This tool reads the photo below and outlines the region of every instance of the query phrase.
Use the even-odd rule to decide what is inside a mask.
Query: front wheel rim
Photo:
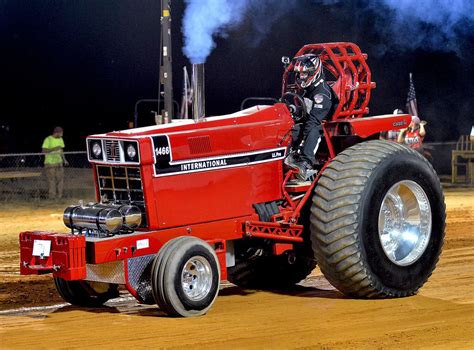
[[[205,298],[209,293],[211,289],[213,277],[211,265],[208,260],[201,256],[194,256],[185,263],[181,275],[181,283],[183,291],[188,298],[193,301],[199,301]]]
[[[428,197],[421,186],[415,182],[410,180],[404,180],[396,183],[388,190],[382,202],[379,213],[378,222],[378,228],[379,238],[384,252],[391,262],[400,266],[407,266],[416,262],[424,253],[428,245],[431,236],[432,214]]]

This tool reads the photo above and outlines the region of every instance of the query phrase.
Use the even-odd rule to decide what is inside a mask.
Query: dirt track
[[[96,310],[75,308],[71,306],[54,307],[23,312],[6,310],[27,306],[63,304],[54,289],[50,279],[46,277],[18,277],[18,260],[17,233],[22,230],[31,229],[63,230],[60,217],[65,204],[48,205],[32,210],[25,207],[10,209],[0,206],[0,279],[0,344],[0,348],[52,348],[91,347],[95,348],[154,347],[205,347],[268,348],[311,347],[328,349],[337,348],[463,348],[474,349],[474,222],[474,191],[446,192],[448,222],[445,249],[437,269],[429,281],[417,296],[403,299],[381,300],[353,300],[345,298],[330,286],[317,270],[300,286],[293,291],[276,293],[242,290],[235,287],[224,288],[210,313],[204,317],[191,319],[171,319],[163,316],[156,308],[138,305],[124,293],[123,298],[111,302],[107,308]]]

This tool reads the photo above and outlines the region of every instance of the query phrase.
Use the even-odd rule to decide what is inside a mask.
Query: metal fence
[[[48,200],[48,183],[44,166],[44,154],[40,153],[26,153],[24,154],[0,154],[0,202],[18,200],[31,201]],[[95,196],[93,179],[93,175],[88,161],[86,152],[65,152],[65,157],[70,165],[64,168],[64,197],[76,199],[93,200]],[[448,142],[446,143],[425,143],[425,152],[443,182],[448,183],[451,181],[451,153],[456,147],[456,142]]]
[[[48,200],[48,181],[44,165],[44,154],[40,153],[24,153],[20,154],[0,154],[0,202],[9,201],[31,201]],[[64,198],[83,198],[87,200],[92,200],[95,195],[94,189],[93,176],[86,152],[65,152],[64,155],[69,165],[64,167]]]

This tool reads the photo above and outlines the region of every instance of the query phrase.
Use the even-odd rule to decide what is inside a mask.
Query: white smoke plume
[[[241,22],[248,6],[248,1],[244,0],[186,0],[187,7],[186,8],[183,21],[183,31],[185,42],[184,53],[190,59],[191,63],[204,63],[209,54],[215,46],[214,36],[225,36],[228,30]]]
[[[421,48],[430,50],[451,51],[458,52],[461,38],[474,34],[474,0],[368,0],[362,1],[352,0],[357,2],[356,16],[362,16],[367,15],[366,11],[375,16],[375,30],[385,39],[387,45],[404,49],[412,49]],[[262,37],[269,33],[273,23],[295,6],[300,7],[303,15],[306,6],[330,6],[338,3],[346,5],[349,1],[334,0],[185,0],[186,8],[183,20],[183,31],[185,43],[183,50],[192,63],[204,63],[216,44],[215,37],[226,37],[229,31],[243,23],[246,18],[250,17],[255,34],[255,42],[259,42]]]
[[[184,14],[182,31],[184,36],[185,45],[183,49],[186,56],[190,59],[191,63],[204,63],[216,44],[215,37],[227,37],[228,32],[233,28],[241,24],[249,13],[251,14],[251,23],[255,32],[254,44],[269,32],[271,25],[287,11],[292,8],[297,4],[298,0],[288,0],[284,1],[272,0],[184,0],[187,6]]]

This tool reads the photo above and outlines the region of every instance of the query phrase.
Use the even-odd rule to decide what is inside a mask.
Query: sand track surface
[[[139,305],[126,292],[100,309],[77,308],[64,303],[56,293],[51,278],[47,276],[19,276],[18,232],[29,230],[43,230],[66,231],[61,221],[61,214],[67,203],[47,203],[35,206],[4,204],[0,205],[0,348],[42,349],[47,348],[169,348],[209,347],[214,348],[306,348],[339,349],[357,348],[474,349],[474,190],[450,190],[445,193],[448,216],[445,247],[438,266],[429,281],[416,296],[402,299],[374,300],[355,300],[344,297],[328,283],[317,268],[303,283],[292,290],[284,292],[269,292],[241,289],[225,283],[216,302],[208,315],[199,318],[179,319],[166,317],[156,307]]]

